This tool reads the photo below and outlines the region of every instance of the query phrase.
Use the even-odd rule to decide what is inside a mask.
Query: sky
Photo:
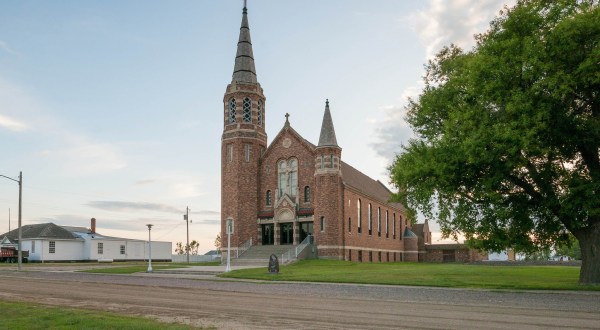
[[[214,249],[214,241],[220,229],[220,151],[224,91],[231,79],[243,6],[243,0],[117,1],[0,1],[0,175],[16,178],[23,171],[23,225],[49,222],[69,226],[90,226],[90,218],[96,218],[99,234],[147,240],[147,223],[153,224],[152,240],[186,242],[185,208],[190,207],[189,238],[200,242],[200,253]],[[293,128],[308,140],[317,143],[326,98],[329,102],[337,138],[344,161],[371,177],[389,185],[388,167],[412,134],[404,119],[407,97],[417,97],[423,86],[424,63],[445,45],[454,43],[469,51],[474,45],[473,35],[483,32],[505,4],[505,0],[432,0],[426,1],[366,0],[248,0],[248,15],[258,80],[266,96],[266,129],[270,142],[284,125],[286,112]],[[0,176],[0,233],[17,228],[18,184]],[[440,235],[434,231],[434,243]]]

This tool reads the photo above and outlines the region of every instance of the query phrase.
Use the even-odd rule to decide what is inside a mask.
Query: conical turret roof
[[[256,73],[249,27],[247,15],[247,9],[244,5],[242,20],[241,24],[234,69],[232,80],[238,82],[257,83]]]
[[[322,124],[318,145],[319,147],[324,146],[338,146],[337,142],[333,123],[329,107],[329,102],[330,101],[326,100],[326,105],[324,114]]]

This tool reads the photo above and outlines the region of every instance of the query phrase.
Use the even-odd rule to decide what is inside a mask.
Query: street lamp
[[[147,271],[149,273],[153,272],[152,271],[152,265],[151,248],[151,229],[153,225],[151,224],[147,224],[146,226],[148,227],[149,235],[149,263]]]
[[[189,211],[190,211],[189,207],[186,207],[186,214],[184,215],[184,219],[186,222],[186,231],[187,235],[186,248],[186,260],[188,264],[190,262],[189,257],[190,252],[189,237],[189,221],[190,223],[189,216]]]
[[[21,271],[22,261],[22,248],[21,250],[22,232],[21,224],[22,216],[22,172],[20,172],[18,180],[2,175],[0,175],[2,177],[9,179],[18,183],[19,185],[19,194],[18,217],[18,271]]]
[[[227,219],[226,228],[228,237],[227,252],[227,263],[225,272],[227,272],[231,271],[230,261],[231,257],[230,250],[230,239],[234,229],[233,226],[233,219],[229,218]]]

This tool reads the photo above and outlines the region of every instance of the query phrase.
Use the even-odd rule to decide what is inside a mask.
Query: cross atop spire
[[[234,69],[232,81],[251,83],[257,83],[255,66],[254,61],[247,14],[246,0],[244,0],[243,15],[241,24]]]

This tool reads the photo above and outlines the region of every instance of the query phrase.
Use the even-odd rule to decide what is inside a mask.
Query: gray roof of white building
[[[52,223],[42,223],[44,224],[25,225],[21,227],[22,233],[22,239],[33,239],[37,238],[48,239],[76,239],[77,237],[68,230]],[[18,228],[0,235],[0,239],[7,237],[12,241],[18,241]]]

